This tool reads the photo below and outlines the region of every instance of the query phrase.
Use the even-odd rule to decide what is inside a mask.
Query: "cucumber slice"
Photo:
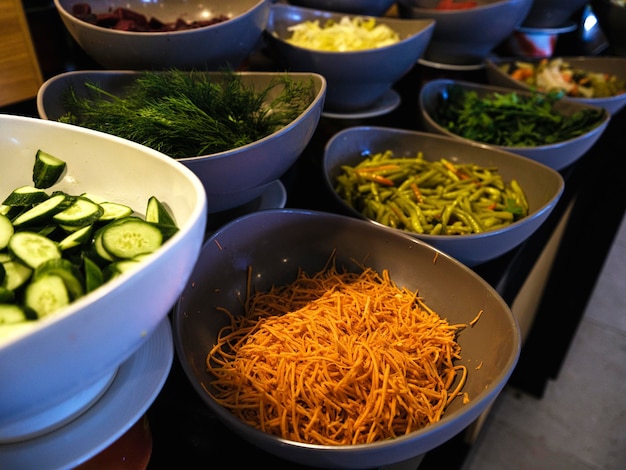
[[[36,313],[28,309],[17,305],[11,304],[2,303],[0,306],[0,325],[4,326],[28,321],[36,319]]]
[[[85,277],[85,289],[86,293],[91,292],[101,286],[104,282],[104,278],[103,273],[99,266],[91,259],[87,256],[83,257],[83,262]]]
[[[36,281],[48,275],[56,275],[63,279],[68,293],[71,300],[74,300],[84,295],[84,280],[79,268],[73,264],[70,260],[62,258],[48,260],[42,263],[34,270],[32,277],[32,281]]]
[[[127,217],[132,215],[133,209],[126,205],[112,202],[103,202],[98,204],[103,208],[103,212],[99,219],[100,222],[107,222]]]
[[[0,251],[6,248],[10,239],[14,232],[14,228],[13,225],[7,216],[0,214]]]
[[[51,259],[61,258],[61,252],[56,242],[34,232],[22,231],[24,232],[16,232],[9,241],[8,250],[13,257],[32,269],[36,269],[40,264]]]
[[[1,286],[11,291],[14,291],[25,285],[32,275],[33,270],[19,261],[15,260],[9,255],[6,253],[0,253],[0,262],[1,262],[5,272],[4,278]]]
[[[91,239],[91,234],[93,230],[93,225],[88,225],[83,227],[77,228],[64,238],[60,240],[58,245],[60,250],[63,251],[82,246],[87,246]]]
[[[113,262],[103,268],[103,275],[105,280],[110,280],[116,277],[140,266],[142,262],[137,259],[127,259]]]
[[[102,207],[89,199],[82,197],[77,197],[70,206],[54,215],[53,219],[55,222],[64,226],[70,226],[80,227],[92,224],[100,218],[104,211]]]
[[[176,226],[174,219],[166,208],[155,196],[151,196],[148,201],[147,206],[145,218],[146,221],[151,222],[158,224]]]
[[[11,192],[3,202],[3,205],[12,206],[32,206],[41,203],[49,198],[49,195],[42,189],[30,185],[26,185],[15,189]]]
[[[163,240],[163,236],[161,232],[158,228],[142,219],[135,217],[127,217],[111,223],[102,229],[101,236],[102,246],[113,258],[120,259],[130,259],[142,254],[152,253],[162,245]]]
[[[15,227],[26,226],[30,226],[38,224],[42,224],[50,220],[57,213],[65,209],[66,207],[66,196],[62,194],[55,194],[48,199],[36,205],[18,216],[13,220],[13,224]]]
[[[53,274],[49,274],[29,283],[25,291],[24,302],[26,307],[30,308],[36,312],[39,318],[46,316],[56,311],[70,303],[70,297],[64,281],[60,276]]]
[[[40,149],[36,153],[33,171],[33,182],[35,187],[45,189],[54,185],[59,179],[63,173],[66,167],[66,163],[62,160]]]

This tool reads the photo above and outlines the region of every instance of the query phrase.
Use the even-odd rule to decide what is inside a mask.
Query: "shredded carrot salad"
[[[466,324],[452,325],[426,306],[417,293],[395,285],[386,270],[380,274],[365,266],[360,273],[340,272],[333,266],[329,266],[311,277],[301,270],[293,283],[261,292],[248,293],[245,316],[235,316],[225,310],[232,323],[221,331],[217,343],[207,355],[206,365],[216,379],[211,383],[215,400],[246,423],[273,435],[300,442],[327,445],[356,445],[397,437],[436,422],[441,418],[447,405],[461,393],[467,374],[467,367],[453,363],[461,357],[456,335]]]

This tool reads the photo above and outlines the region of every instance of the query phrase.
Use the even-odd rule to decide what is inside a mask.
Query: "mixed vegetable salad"
[[[504,64],[500,66],[503,71],[513,78],[526,84],[539,91],[561,91],[571,97],[594,98],[615,96],[626,92],[626,80],[621,79],[614,75],[605,73],[593,72],[573,67],[563,58],[545,58],[536,63],[519,60],[511,64]]]

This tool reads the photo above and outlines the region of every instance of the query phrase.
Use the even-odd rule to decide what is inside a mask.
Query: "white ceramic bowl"
[[[53,188],[77,195],[86,192],[129,205],[140,212],[144,211],[149,197],[154,195],[169,206],[180,230],[137,269],[112,280],[60,310],[33,323],[31,327],[0,338],[0,443],[20,440],[52,430],[79,414],[107,387],[119,366],[144,344],[166,317],[181,292],[196,261],[204,237],[206,222],[206,200],[202,184],[192,172],[163,154],[143,146],[109,135],[74,126],[39,119],[0,114],[0,160],[4,169],[0,186],[3,199],[16,187],[31,184],[35,152],[42,149],[67,161],[67,172]]]
[[[612,75],[623,81],[626,81],[626,57],[588,56],[581,57],[551,57],[547,60],[562,59],[571,68],[583,70],[590,72]],[[498,86],[530,91],[534,88],[523,81],[513,78],[508,71],[513,70],[517,61],[536,63],[542,59],[492,57],[486,60],[486,72],[489,83]],[[582,97],[566,97],[571,101],[583,103],[604,108],[613,116],[623,109],[626,104],[626,92],[614,96],[586,98]]]
[[[375,16],[383,16],[394,4],[396,0],[361,0],[357,1],[353,0],[287,0],[289,4],[313,9],[331,11],[358,15]]]
[[[348,128],[334,135],[328,142],[325,149],[323,163],[326,186],[346,212],[353,217],[365,218],[363,214],[346,202],[336,191],[337,176],[343,173],[342,165],[354,166],[368,156],[391,150],[394,158],[413,157],[419,152],[423,152],[425,160],[436,161],[444,158],[453,163],[473,163],[482,167],[497,168],[505,184],[515,179],[526,194],[529,206],[529,215],[503,228],[464,235],[437,235],[423,234],[387,227],[391,231],[401,231],[417,238],[445,252],[468,266],[475,266],[503,255],[521,244],[536,231],[547,218],[559,200],[564,188],[564,180],[557,171],[526,158],[488,146],[430,133],[381,127],[362,127]],[[377,225],[381,223],[366,219]]]
[[[414,459],[447,441],[464,429],[492,404],[506,382],[516,363],[520,346],[520,333],[514,316],[496,291],[470,269],[429,245],[405,234],[380,227],[363,220],[329,213],[290,209],[280,209],[257,212],[240,218],[221,228],[205,244],[195,269],[173,314],[174,343],[184,370],[195,390],[214,414],[243,439],[274,455],[306,466],[339,469],[377,468]],[[388,268],[391,279],[401,286],[416,290],[429,306],[452,323],[466,323],[472,320],[474,313],[483,310],[483,314],[473,328],[468,328],[459,335],[462,363],[468,365],[468,380],[465,386],[470,400],[466,405],[456,398],[448,408],[440,421],[397,438],[366,444],[337,446],[304,444],[270,435],[245,424],[214,401],[207,392],[211,378],[205,367],[206,355],[216,339],[218,331],[229,320],[218,308],[226,308],[236,315],[242,314],[242,301],[247,291],[247,279],[251,279],[251,289],[265,291],[273,285],[279,286],[294,280],[300,268],[311,274],[321,270],[334,251],[338,268],[354,266],[354,261],[362,262],[379,272]],[[250,265],[255,274],[250,278],[246,273]],[[394,468],[417,468],[405,464]]]
[[[310,105],[290,124],[258,141],[230,150],[202,156],[183,158],[176,160],[192,170],[200,178],[206,190],[208,211],[212,213],[234,208],[247,203],[260,196],[264,191],[285,173],[301,154],[311,139],[319,121],[323,107],[326,91],[326,81],[321,75],[310,73],[294,73],[290,75],[294,80],[313,81],[315,95]],[[81,97],[86,91],[84,84],[88,81],[95,81],[103,89],[118,94],[136,77],[139,72],[127,71],[85,71],[81,72],[69,72],[55,76],[45,82],[39,91],[37,99],[39,116],[45,119],[57,120],[67,111],[62,96],[71,84]],[[277,74],[270,72],[239,72],[245,85],[260,90],[265,89]],[[270,101],[280,90],[276,88],[267,97]],[[205,72],[217,78],[221,77],[221,72]]]
[[[482,63],[492,50],[508,37],[525,18],[534,0],[476,0],[478,6],[469,9],[447,10],[435,9],[439,0],[398,0],[398,10],[401,17],[408,18],[430,18],[436,21],[435,30],[423,57],[430,62],[453,65],[474,65]]]
[[[218,70],[226,66],[234,68],[241,66],[260,40],[266,25],[269,9],[269,0],[222,0],[214,1],[154,0],[147,2],[139,0],[53,0],[63,23],[73,38],[89,56],[106,69],[124,69],[135,70],[146,69],[191,68],[211,70]],[[205,27],[171,32],[138,32],[115,30],[91,24],[75,17],[72,13],[72,6],[78,3],[88,3],[93,13],[105,13],[118,7],[126,8],[150,18],[155,18],[165,23],[174,22],[180,18],[188,22],[196,20],[205,20],[223,15],[228,16],[229,20]]]
[[[328,86],[325,105],[325,111],[349,113],[365,109],[371,106],[389,90],[405,74],[412,69],[428,44],[434,28],[434,22],[430,20],[409,20],[383,17],[376,19],[377,24],[386,25],[400,35],[401,40],[395,44],[373,49],[340,52],[315,50],[294,45],[286,41],[291,35],[287,28],[306,21],[319,21],[322,26],[329,18],[339,22],[346,14],[311,9],[281,4],[274,4],[271,9],[267,27],[267,36],[270,52],[274,54],[279,64],[288,70],[314,72],[322,75],[326,78]]]
[[[596,142],[601,136],[608,125],[612,115],[605,111],[600,124],[587,132],[574,138],[550,144],[531,146],[505,146],[491,145],[496,148],[514,153],[529,158],[559,171],[574,163],[586,153]],[[436,79],[427,83],[421,88],[418,100],[423,125],[428,131],[468,141],[472,141],[453,133],[436,122],[434,115],[439,106],[442,95],[447,95],[450,86],[460,86],[466,90],[478,92],[478,96],[488,96],[494,93],[509,94],[514,92],[521,96],[530,96],[533,92],[470,82],[460,80]],[[554,106],[554,110],[564,115],[570,115],[585,108],[602,109],[588,104],[561,99]]]

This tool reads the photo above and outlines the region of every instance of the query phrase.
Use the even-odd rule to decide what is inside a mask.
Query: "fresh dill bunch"
[[[257,90],[253,84],[245,84],[241,75],[228,71],[215,75],[199,72],[189,72],[171,70],[163,72],[145,71],[116,95],[105,90],[93,82],[85,82],[86,96],[79,96],[71,85],[63,97],[67,112],[58,120],[108,133],[137,142],[160,151],[175,158],[183,158],[223,152],[260,140],[292,122],[310,105],[315,95],[313,81],[296,81],[286,74],[275,76],[266,87]]]

